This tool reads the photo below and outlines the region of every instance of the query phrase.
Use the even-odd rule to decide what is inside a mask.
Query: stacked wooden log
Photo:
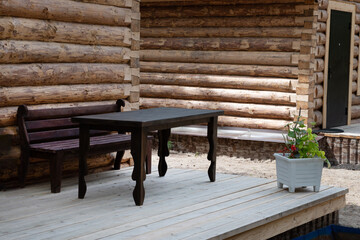
[[[303,1],[268,0],[264,1],[237,0],[233,1],[208,0],[182,1],[160,1],[146,0],[141,2],[141,52],[140,56],[141,72],[141,96],[140,103],[142,108],[165,106],[192,108],[221,109],[225,110],[225,116],[219,120],[220,125],[252,128],[283,129],[284,125],[293,119],[296,112],[296,89],[299,70],[300,43],[307,12],[311,8]],[[323,68],[323,63],[319,60],[318,69]],[[319,54],[324,54],[324,49],[318,48]]]
[[[0,6],[0,135],[11,138],[12,145],[9,149],[0,151],[0,166],[7,166],[0,173],[0,181],[16,177],[16,166],[20,153],[17,139],[16,120],[17,105],[25,104],[32,108],[53,108],[71,106],[100,105],[123,97],[127,102],[127,110],[139,108],[139,68],[140,4],[138,0],[61,0],[57,1],[47,0],[2,0]],[[105,158],[108,165],[111,159],[107,156],[97,161],[103,167]],[[34,175],[41,175],[43,171],[34,168]]]

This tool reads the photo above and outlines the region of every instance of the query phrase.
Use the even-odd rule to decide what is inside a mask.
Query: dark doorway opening
[[[328,69],[326,115],[326,128],[336,127],[338,126],[347,125],[348,116],[349,108],[348,110],[349,86],[349,75],[351,35],[352,13],[334,10],[331,10],[330,33],[329,50]]]

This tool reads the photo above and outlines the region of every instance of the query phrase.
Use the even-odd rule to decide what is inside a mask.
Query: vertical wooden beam
[[[131,87],[129,101],[131,103],[139,102],[140,96],[140,64],[139,60],[140,42],[140,0],[133,0],[132,3],[132,12],[131,31],[132,35],[131,46],[132,54],[130,59],[131,75],[132,89]]]
[[[307,124],[314,121],[314,99],[315,77],[314,69],[316,68],[315,55],[316,50],[317,14],[318,6],[312,1],[306,1],[308,5],[308,9],[304,13],[305,17],[304,24],[304,29],[301,35],[300,50],[299,62],[298,67],[299,67],[298,86],[296,90],[297,97],[296,98],[296,102],[297,110],[301,110],[301,114]]]

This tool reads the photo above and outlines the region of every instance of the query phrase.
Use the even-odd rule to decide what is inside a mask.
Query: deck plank
[[[0,203],[4,203],[3,199],[10,199],[13,201],[17,199],[23,200],[23,195],[34,197],[38,195],[48,195],[50,192],[50,184],[51,183],[47,182],[40,183],[29,185],[22,189],[21,193],[20,195],[18,189],[12,189],[6,190],[6,194],[0,199]],[[87,183],[100,180],[101,179],[105,180],[107,178],[113,178],[115,174],[123,174],[127,172],[131,172],[133,168],[125,168],[120,170],[108,171],[92,174],[86,176]],[[61,192],[65,192],[70,189],[71,191],[74,185],[77,185],[78,180],[75,176],[71,178],[64,178],[62,181],[62,187]]]
[[[210,225],[205,228],[203,228],[203,232],[197,228],[198,233],[196,235],[193,231],[190,238],[183,238],[186,239],[191,239],[194,237],[200,237],[201,239],[218,239],[221,235],[220,239],[225,238],[233,236],[261,226],[269,221],[271,222],[284,217],[289,216],[294,212],[300,212],[306,209],[311,209],[311,207],[316,206],[314,199],[314,195],[310,195],[300,196],[294,199],[296,201],[290,201],[285,203],[281,202],[277,202],[274,206],[268,206],[263,209],[254,209],[246,213],[251,215],[253,219],[244,219],[234,216],[232,221],[221,224],[215,224],[213,229]],[[333,192],[338,193],[338,189],[334,188],[328,188],[322,192],[322,196],[328,196]],[[301,222],[297,222],[294,227],[298,226],[302,224]],[[335,194],[333,199],[337,199],[337,194]],[[217,234],[216,238],[213,237],[215,232]],[[323,214],[325,215],[331,212],[325,212]],[[317,200],[321,196],[316,196]],[[280,207],[276,207],[277,204]],[[250,239],[249,237],[244,239]]]
[[[164,238],[171,239],[173,238],[168,236],[173,236],[176,238],[186,229],[191,226],[191,228],[195,227],[199,225],[198,221],[208,223],[217,217],[218,213],[224,211],[233,211],[234,207],[239,204],[243,204],[245,208],[252,204],[256,204],[258,202],[257,198],[260,197],[256,194],[254,195],[244,195],[234,199],[228,202],[224,202],[220,204],[212,204],[204,208],[194,209],[191,211],[174,216],[171,218],[165,219],[134,228],[128,231],[123,232],[114,234],[116,231],[110,236],[104,239],[118,239],[120,235],[125,238],[148,239],[160,239]],[[273,187],[265,191],[260,192],[261,195],[266,196],[273,196],[269,197],[269,201],[278,197],[279,191]]]
[[[236,216],[238,215],[242,218],[247,215],[246,220],[251,222],[252,219],[249,219],[249,214],[251,218],[252,211],[257,211],[262,205],[269,206],[273,206],[274,203],[280,204],[287,198],[295,197],[296,195],[289,193],[277,188],[274,182],[273,187],[268,190],[263,191],[247,196],[243,196],[228,203],[213,206],[200,213],[194,213],[187,216],[181,216],[180,221],[173,221],[171,222],[167,221],[165,227],[161,232],[156,229],[149,229],[149,225],[146,226],[147,230],[142,235],[136,236],[139,239],[145,239],[149,237],[151,239],[164,239],[169,237],[167,236],[176,236],[176,238],[181,238],[190,236],[203,228],[213,228],[228,222]],[[108,239],[115,239],[119,236],[114,236]],[[123,233],[122,236],[126,236]]]
[[[334,187],[322,186],[320,193],[315,193],[309,188],[300,190],[295,193],[290,193],[285,189],[278,189],[274,180],[227,174],[217,174],[217,182],[210,183],[206,171],[175,169],[170,169],[165,177],[158,177],[156,172],[148,175],[145,184],[146,195],[144,205],[140,207],[134,205],[132,194],[134,183],[131,179],[132,168],[127,168],[120,171],[110,171],[98,174],[92,174],[86,177],[88,182],[88,192],[84,200],[77,199],[77,178],[65,180],[66,188],[59,194],[49,194],[48,189],[48,184],[41,184],[11,191],[3,192],[0,198],[0,239],[103,239],[204,239],[209,238],[220,239],[233,236],[265,225],[291,215],[345,195],[348,190]]]
[[[198,180],[190,179],[186,181],[188,185],[193,183],[200,186],[196,189],[202,190],[202,194],[188,197],[188,189],[182,185],[177,185],[175,196],[168,196],[165,194],[175,188],[170,184],[162,189],[154,187],[156,191],[151,191],[151,196],[146,196],[150,199],[146,201],[146,211],[143,211],[142,208],[134,208],[131,213],[127,213],[128,209],[133,207],[133,203],[131,197],[131,193],[132,189],[127,193],[124,194],[129,196],[114,201],[114,199],[110,199],[106,202],[102,201],[91,204],[92,205],[87,204],[87,208],[82,210],[82,206],[77,206],[76,211],[80,211],[81,215],[76,217],[70,218],[73,213],[71,210],[67,210],[64,215],[62,214],[58,215],[51,221],[51,217],[41,222],[51,229],[54,223],[59,228],[61,227],[66,228],[70,225],[72,225],[72,229],[59,229],[55,231],[61,231],[61,236],[66,235],[68,231],[72,231],[72,235],[77,235],[83,231],[88,232],[94,232],[99,226],[98,222],[99,218],[108,219],[114,219],[113,226],[117,226],[120,224],[126,224],[134,215],[138,218],[142,218],[147,215],[152,215],[154,211],[159,213],[158,204],[164,203],[166,207],[162,207],[160,211],[164,211],[165,208],[171,211],[177,208],[172,204],[166,205],[166,202],[170,201],[174,198],[181,197],[185,199],[189,198],[188,203],[182,204],[185,206],[193,201],[202,201],[202,198],[206,198],[215,192],[216,186],[214,185],[218,185],[218,195],[224,194],[224,190],[222,184],[223,182],[227,183],[228,179],[236,178],[239,179],[239,176],[231,175],[224,175],[224,177],[218,176],[219,180],[214,184],[208,182],[207,176],[203,176],[203,178]],[[91,221],[94,222],[94,226],[88,229],[83,229],[82,224],[86,221],[89,225]],[[31,224],[28,224],[30,234],[41,230],[39,229],[31,228]],[[105,205],[107,206],[100,209],[106,213],[101,214],[97,213],[99,204],[100,206]],[[58,222],[58,219],[70,219],[65,221]],[[214,188],[208,188],[209,184],[214,186]],[[247,177],[242,177],[243,180],[250,179]],[[244,188],[248,188],[247,184],[244,183]],[[74,229],[75,224],[78,224],[78,228]],[[259,179],[263,182],[268,182],[268,180],[263,180]],[[123,206],[122,208],[118,208],[119,204]],[[19,238],[19,233],[15,235]],[[256,179],[252,181],[260,181]],[[233,190],[229,190],[231,193]],[[39,217],[41,220],[42,216]],[[120,219],[115,219],[121,217]]]
[[[68,207],[74,204],[82,204],[82,201],[77,198],[77,186],[77,182],[74,182],[71,188],[65,189],[60,193],[56,194],[49,194],[49,190],[40,194],[37,193],[30,196],[23,193],[18,195],[22,197],[11,198],[11,202],[0,201],[0,204],[5,208],[15,204],[20,206],[7,212],[7,214],[0,215],[0,224],[4,219],[8,220],[12,216],[20,216],[16,212],[20,213],[23,217],[28,212],[33,213],[36,207],[40,213],[44,209],[52,209],[52,207],[59,207],[59,203],[63,202],[60,200],[67,200],[63,203]],[[114,193],[115,195],[117,190],[119,194],[129,189],[133,189],[134,182],[130,181],[131,171],[128,171],[123,173],[112,174],[111,178],[106,175],[104,179],[102,175],[88,181],[88,193],[86,198],[90,198],[96,200],[111,198]],[[170,174],[175,178],[171,178],[171,181],[178,181],[178,179],[189,178],[184,181],[190,181],[195,178],[202,177],[207,174],[199,172],[195,174],[190,171],[169,170]],[[108,191],[106,196],[103,192],[111,186],[112,191]],[[170,184],[171,182],[166,182],[163,184]],[[153,187],[151,183],[149,187]],[[118,189],[114,188],[118,185]],[[42,187],[47,188],[47,185]]]
[[[34,211],[37,215],[44,214],[63,209],[69,209],[70,212],[72,207],[81,208],[84,202],[85,201],[77,198],[77,186],[75,183],[70,191],[62,192],[58,194],[46,194],[32,198],[27,197],[22,199],[28,204],[23,204],[16,208],[8,210],[7,213],[0,215],[0,222],[3,226],[4,222],[12,219],[26,218],[28,212],[30,217],[34,217]],[[98,183],[88,187],[88,193],[85,199],[87,204],[83,206],[95,206],[101,201],[104,205],[108,202],[114,202],[113,200],[114,196],[119,195],[116,197],[120,199],[127,198],[132,198],[132,191],[135,184],[131,179],[130,181],[131,172],[128,172],[127,174],[118,178],[114,177],[112,181],[104,182],[100,178]],[[206,172],[199,172],[185,171],[183,172],[179,171],[175,172],[169,171],[172,176],[168,181],[163,181],[163,186],[174,184],[182,180],[179,184],[187,184],[187,182],[200,178],[206,178]],[[153,176],[148,182],[149,186],[147,190],[158,187],[158,185],[152,184],[158,176]],[[224,177],[228,177],[225,174]],[[18,204],[16,201],[14,204]]]
[[[313,206],[317,202],[312,200],[317,199],[332,193],[333,192],[338,192],[338,189],[330,187],[324,187],[321,192],[316,194],[317,195],[314,199],[314,194],[310,192],[302,192],[294,194],[290,193],[270,202],[263,202],[258,205],[253,206],[247,209],[241,209],[234,211],[229,214],[223,213],[232,219],[229,221],[225,221],[220,217],[216,220],[211,222],[211,224],[206,224],[206,222],[200,222],[196,228],[193,225],[187,232],[183,231],[181,235],[177,236],[181,240],[185,235],[184,239],[190,239],[194,237],[198,237],[201,239],[211,238],[215,233],[223,238],[229,237],[238,234],[265,224],[267,222],[273,221],[291,214],[291,213],[303,210],[304,206],[309,207]],[[243,218],[244,214],[246,214],[247,218]]]
[[[242,188],[245,190],[237,192],[238,194],[234,194],[234,190],[229,188],[227,190],[222,187],[212,187],[201,191],[201,194],[197,194],[193,196],[188,196],[185,189],[185,195],[181,196],[177,193],[175,198],[182,197],[183,201],[165,205],[160,209],[158,209],[158,205],[152,205],[146,206],[145,212],[137,214],[133,212],[131,215],[126,215],[126,220],[123,224],[109,223],[106,228],[102,227],[100,229],[95,220],[92,222],[91,229],[92,232],[82,233],[80,229],[76,230],[76,234],[82,239],[87,239],[91,234],[91,237],[100,238],[120,232],[125,232],[131,229],[138,235],[143,225],[148,225],[154,222],[158,223],[171,221],[178,216],[191,213],[197,210],[202,210],[213,205],[233,199],[246,194],[250,194],[250,192],[258,191],[258,189],[254,189],[257,186],[268,188],[272,188],[268,181],[256,182],[247,181],[247,183],[243,183],[243,186],[238,188]],[[248,189],[249,185],[254,188]],[[157,211],[156,215],[152,214]],[[121,237],[128,237],[125,235]],[[79,235],[83,233],[83,236]]]
[[[112,208],[115,208],[122,204],[127,207],[133,207],[132,192],[134,183],[130,178],[130,172],[128,176],[118,179],[116,178],[108,184],[111,188],[112,192],[103,184],[97,187],[97,191],[93,188],[88,188],[89,196],[85,200],[77,199],[77,189],[74,185],[74,191],[58,194],[47,194],[51,200],[45,199],[45,203],[34,207],[26,205],[21,208],[17,208],[10,210],[0,217],[7,219],[1,222],[1,224],[7,232],[12,231],[17,231],[20,225],[23,232],[27,228],[34,231],[33,224],[28,220],[37,221],[37,225],[44,224],[48,225],[53,223],[52,220],[56,221],[62,219],[70,218],[74,211],[80,212],[82,217],[87,217],[91,218],[94,214],[89,210],[94,209],[98,206],[106,206],[101,210],[107,210],[109,214],[112,214]],[[194,182],[198,182],[206,185],[210,184],[206,172],[180,171],[175,172],[170,170],[168,174],[172,176],[169,180],[168,177],[160,178],[156,175],[148,177],[146,191],[155,196],[159,195],[165,201],[169,199],[165,193],[174,188],[173,185],[176,184],[176,188],[180,190],[186,198],[187,191],[187,187]],[[230,175],[218,174],[218,180],[215,184],[220,184],[221,182],[231,178],[239,177],[235,175]],[[17,225],[12,225],[10,220],[18,220]],[[243,177],[244,181],[250,177]],[[50,215],[44,219],[43,215]],[[158,203],[161,199],[157,198],[156,200]],[[113,184],[118,180],[120,183]],[[23,214],[25,210],[28,215]],[[100,215],[95,213],[95,216]]]

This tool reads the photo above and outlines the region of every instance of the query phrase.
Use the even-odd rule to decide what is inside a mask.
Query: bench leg
[[[151,170],[152,162],[152,139],[147,139],[147,145],[146,162],[146,174],[151,174],[152,168]]]
[[[114,170],[118,170],[120,169],[121,161],[124,155],[125,151],[119,151],[116,153],[116,157],[114,163]]]
[[[59,193],[61,189],[62,170],[62,166],[64,158],[64,154],[62,153],[57,153],[54,157],[50,162],[50,170],[51,188],[51,192],[54,193]]]
[[[25,181],[27,173],[29,162],[29,154],[28,150],[22,149],[21,152],[20,163],[20,167],[19,165],[18,171],[19,183],[20,187],[24,187],[25,185]]]

